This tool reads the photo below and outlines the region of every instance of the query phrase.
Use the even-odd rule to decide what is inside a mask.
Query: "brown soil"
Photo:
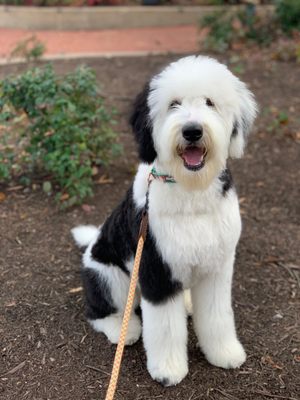
[[[189,332],[189,374],[178,387],[164,388],[149,378],[145,364],[145,354],[141,341],[126,350],[116,399],[137,400],[172,399],[191,400],[202,399],[223,400],[300,399],[300,387],[299,298],[300,273],[299,218],[299,145],[295,140],[299,127],[300,99],[299,64],[281,63],[248,57],[231,68],[243,70],[242,78],[247,81],[259,100],[261,112],[245,158],[231,164],[240,197],[243,220],[243,234],[238,248],[234,284],[234,305],[239,335],[247,350],[248,360],[240,369],[227,371],[209,365],[196,346],[196,339],[191,326]],[[120,199],[130,182],[137,161],[134,145],[126,122],[130,102],[145,80],[172,58],[171,56],[87,61],[96,70],[108,102],[120,109],[119,124],[120,136],[125,148],[124,156],[115,162],[108,172],[113,183],[97,185],[95,196],[84,208],[80,207],[64,212],[58,210],[52,198],[47,198],[40,189],[0,188],[7,196],[0,204],[0,247],[1,251],[0,266],[1,292],[0,333],[1,353],[0,374],[0,397],[4,400],[35,399],[91,400],[104,399],[115,348],[100,334],[94,333],[85,321],[83,314],[83,298],[79,274],[80,252],[74,248],[69,232],[70,228],[79,223],[100,223]],[[289,115],[288,124],[268,131],[276,118],[278,110],[286,110]],[[64,72],[76,67],[77,61],[56,63],[57,71]],[[21,67],[1,67],[0,77]],[[266,108],[271,106],[271,111],[266,114]]]

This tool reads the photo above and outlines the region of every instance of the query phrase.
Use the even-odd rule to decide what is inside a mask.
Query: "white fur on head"
[[[172,63],[159,74],[152,79],[149,86],[148,107],[152,132],[153,146],[157,155],[156,162],[158,169],[173,176],[177,182],[188,188],[207,188],[212,181],[225,167],[228,156],[238,157],[242,155],[246,137],[252,125],[256,112],[256,106],[253,96],[242,82],[229,71],[226,66],[211,58],[200,56],[189,56]],[[204,167],[197,171],[192,171],[184,167],[183,162],[178,153],[178,148],[185,145],[182,133],[182,127],[188,123],[196,123],[202,126],[203,130],[202,142],[208,151]],[[170,110],[170,104],[175,100],[179,100],[180,104]],[[207,99],[213,100],[213,107],[207,105]]]

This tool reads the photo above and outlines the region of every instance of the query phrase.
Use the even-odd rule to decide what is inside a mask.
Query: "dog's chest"
[[[228,204],[220,203],[220,207],[216,207],[212,204],[203,205],[197,198],[181,201],[177,198],[169,199],[169,204],[153,198],[152,205],[150,200],[149,217],[151,234],[154,236],[157,248],[163,259],[169,265],[173,277],[183,283],[184,287],[191,287],[194,280],[202,274],[221,267],[227,255],[229,256],[235,248],[240,234],[240,219],[238,206],[235,194],[233,199],[223,199]]]

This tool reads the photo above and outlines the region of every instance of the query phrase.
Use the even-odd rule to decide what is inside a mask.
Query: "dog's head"
[[[242,157],[245,144],[257,111],[255,100],[252,94],[243,83],[228,70],[226,66],[209,57],[199,56],[189,56],[172,63],[150,81],[141,94],[137,97],[134,110],[130,120],[134,132],[139,146],[139,154],[142,161],[149,163],[155,161],[159,169],[175,178],[175,180],[189,188],[206,188],[225,166],[228,157]]]

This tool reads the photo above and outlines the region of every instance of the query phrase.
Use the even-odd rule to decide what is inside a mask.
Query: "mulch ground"
[[[300,273],[299,218],[299,144],[296,140],[299,136],[300,93],[299,64],[269,61],[256,55],[232,60],[231,69],[238,71],[257,96],[261,111],[244,159],[235,161],[231,165],[240,199],[243,221],[243,234],[238,248],[234,281],[233,297],[238,333],[248,353],[247,362],[238,370],[222,370],[208,364],[196,345],[196,339],[190,323],[189,336],[189,374],[177,387],[164,388],[150,379],[145,366],[145,354],[141,341],[126,350],[116,399],[136,400],[173,399],[249,400],[286,399],[295,400],[300,398],[299,278]],[[0,369],[0,396],[2,400],[40,399],[89,400],[104,399],[115,349],[101,334],[94,333],[85,321],[83,314],[84,306],[79,273],[80,253],[73,245],[69,232],[72,227],[80,223],[100,223],[118,202],[129,185],[137,162],[135,148],[126,122],[130,103],[146,79],[173,57],[101,59],[86,62],[96,70],[108,103],[115,106],[120,111],[118,127],[125,154],[117,160],[108,171],[100,171],[109,175],[110,183],[96,185],[95,196],[83,206],[60,212],[52,199],[44,195],[38,185],[31,188],[1,187],[7,198],[0,203],[0,266],[1,294],[0,329],[1,358]],[[55,63],[56,71],[65,72],[75,67],[79,61]],[[286,111],[289,117],[285,124],[277,122],[279,111]],[[0,77],[21,67],[1,67]]]

